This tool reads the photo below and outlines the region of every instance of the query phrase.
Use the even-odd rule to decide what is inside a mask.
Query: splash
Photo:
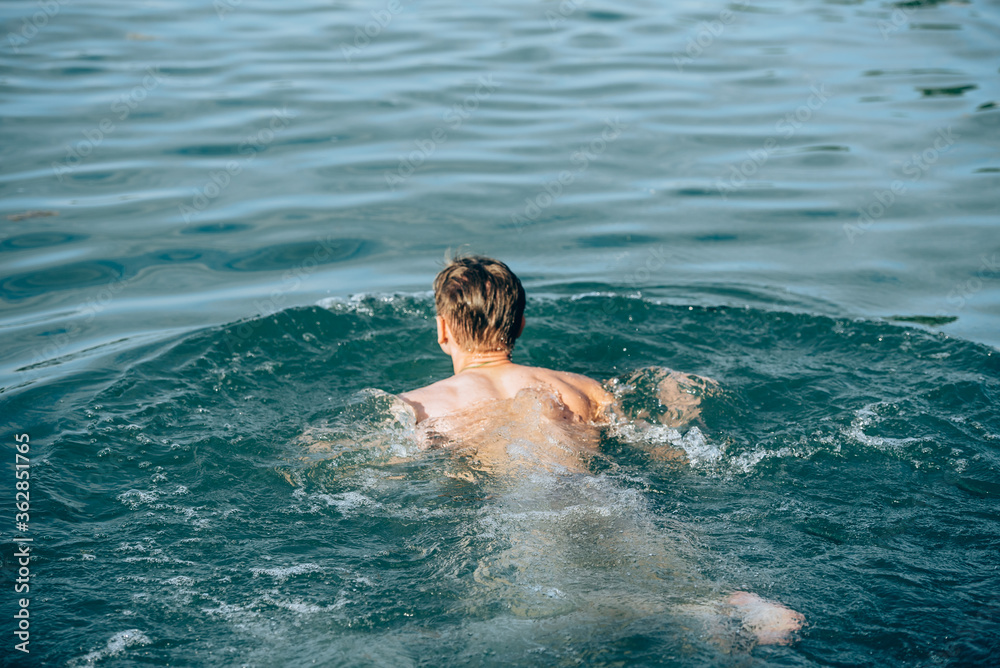
[[[147,645],[153,643],[140,629],[130,629],[114,634],[107,642],[105,647],[91,652],[68,663],[71,668],[81,668],[95,666],[98,662],[108,658],[121,657],[128,648]]]

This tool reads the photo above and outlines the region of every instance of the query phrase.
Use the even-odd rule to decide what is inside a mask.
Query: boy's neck
[[[477,368],[494,368],[511,362],[511,351],[470,352],[459,350],[452,353],[453,366],[454,374],[456,375],[464,371]]]

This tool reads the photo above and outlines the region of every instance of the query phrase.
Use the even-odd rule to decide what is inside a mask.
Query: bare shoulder
[[[551,371],[556,374],[565,382],[575,387],[589,396],[597,397],[606,395],[607,393],[599,382],[594,379],[584,375],[572,372],[558,371]]]
[[[552,384],[564,386],[560,389],[569,389],[578,394],[576,397],[570,396],[564,396],[564,401],[567,401],[576,412],[588,420],[599,419],[605,410],[613,401],[612,397],[599,382],[587,376],[571,372],[544,369],[544,373],[557,382]]]
[[[479,400],[491,398],[488,394],[484,394],[484,388],[480,379],[472,375],[456,375],[444,379],[427,386],[397,395],[413,408],[418,422],[431,418],[436,418],[456,412]]]
[[[520,391],[531,388],[548,387],[557,392],[570,411],[584,421],[598,420],[611,401],[611,397],[598,382],[584,375],[542,368],[517,365],[508,366],[492,369],[478,369],[464,372],[410,392],[403,393],[398,396],[413,408],[418,422],[451,414],[483,401],[514,398]]]
[[[411,406],[415,411],[417,422],[449,413],[460,407],[459,391],[453,378],[448,378],[422,388],[399,394],[399,398]]]

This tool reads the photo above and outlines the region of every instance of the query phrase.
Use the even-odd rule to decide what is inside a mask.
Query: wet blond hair
[[[525,306],[525,293],[519,278],[502,262],[479,255],[453,258],[434,280],[435,302],[437,314],[445,319],[459,344],[468,352],[511,351],[519,334]]]

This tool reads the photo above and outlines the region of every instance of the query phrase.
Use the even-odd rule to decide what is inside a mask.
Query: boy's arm
[[[416,415],[412,406],[395,395],[378,390],[365,392],[361,398],[345,406],[338,415],[332,416],[321,423],[308,426],[294,439],[294,443],[303,447],[303,460],[330,460],[344,457],[351,462],[341,461],[340,466],[351,467],[362,465],[375,465],[392,464],[412,456],[415,452],[411,445],[421,446],[416,429]]]
[[[658,383],[658,399],[666,411],[657,417],[661,423],[671,427],[679,428],[684,426],[700,417],[702,399],[718,391],[719,386],[715,380],[705,377],[664,369],[667,373]]]
[[[674,371],[664,367],[651,366],[636,370],[624,379],[608,382],[620,386],[631,387],[633,393],[644,393],[651,399],[655,396],[658,404],[655,408],[650,406],[642,407],[636,415],[628,416],[621,402],[621,396],[614,397],[615,402],[614,411],[620,417],[652,421],[674,428],[681,428],[700,417],[702,399],[718,391],[718,383],[710,378]]]
[[[597,423],[605,423],[609,421],[611,412],[615,403],[615,398],[611,393],[607,392],[601,383],[585,375],[573,373],[564,373],[563,380],[567,380],[568,375],[571,385],[584,394],[590,409],[589,421]]]
[[[623,379],[613,379],[605,384],[616,391],[609,395],[612,401],[606,413],[614,420],[631,427],[639,427],[641,434],[657,423],[673,429],[681,429],[701,416],[701,399],[718,391],[718,383],[709,378],[673,371],[664,367],[651,366],[636,370]],[[657,460],[687,463],[687,456],[684,451],[667,443],[647,443],[646,439],[627,439],[648,452]],[[626,405],[626,399],[639,399]]]

